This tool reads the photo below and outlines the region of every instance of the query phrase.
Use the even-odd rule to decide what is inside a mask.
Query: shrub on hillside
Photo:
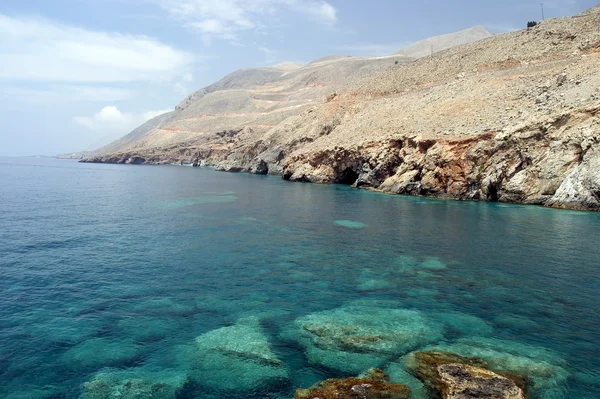
[[[527,28],[529,29],[535,27],[538,23],[535,21],[529,21],[527,24]]]

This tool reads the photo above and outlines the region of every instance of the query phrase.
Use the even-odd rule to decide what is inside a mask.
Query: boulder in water
[[[389,377],[382,371],[378,369],[371,369],[363,376],[356,378],[330,379],[320,382],[308,389],[298,389],[293,399],[312,399],[316,398],[323,399],[410,399],[411,395],[411,391],[409,387],[403,384],[391,383]]]
[[[422,351],[452,352],[463,357],[481,359],[491,371],[509,370],[516,375],[527,376],[528,385],[527,393],[532,397],[543,399],[549,399],[564,398],[567,391],[567,380],[570,374],[567,370],[566,361],[555,353],[545,348],[516,342],[491,338],[473,337],[469,338],[462,338],[451,344],[442,344],[426,348]]]
[[[448,352],[426,351],[413,353],[407,357],[407,364],[412,373],[420,379],[433,391],[440,395],[444,399],[525,399],[524,389],[525,379],[515,374],[509,374],[513,379],[507,377],[500,372],[496,373],[487,369],[487,363],[480,359],[465,358]]]

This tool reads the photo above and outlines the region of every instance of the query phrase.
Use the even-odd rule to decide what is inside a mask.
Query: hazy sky
[[[152,116],[173,108],[184,96],[213,82],[236,69],[275,64],[285,61],[306,62],[331,54],[368,55],[385,55],[426,37],[452,32],[480,24],[495,33],[523,28],[528,20],[541,20],[540,2],[523,0],[409,0],[41,0],[1,0],[0,5],[0,155],[48,155],[85,149],[125,134]],[[595,0],[545,0],[546,17],[572,15],[598,4]]]

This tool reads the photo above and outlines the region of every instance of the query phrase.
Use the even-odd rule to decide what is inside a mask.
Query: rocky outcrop
[[[546,205],[558,208],[584,209],[600,211],[600,149],[595,148],[588,152],[582,151],[581,158],[581,162],[573,169],[562,183],[553,196]],[[590,150],[591,144],[586,150]],[[598,140],[597,136],[594,140]]]
[[[425,135],[405,137],[384,142],[367,143],[351,148],[334,147],[331,151],[322,150],[298,154],[285,165],[283,177],[292,181],[327,182],[342,183],[389,193],[469,200],[483,200],[535,204],[576,209],[600,210],[600,148],[600,136],[597,129],[597,110],[593,108],[579,112],[560,115],[506,132],[490,132],[475,136],[440,138]]]
[[[120,142],[90,156],[86,162],[162,164],[167,163],[212,166],[223,171],[281,175],[289,181],[345,184],[389,193],[444,198],[532,204],[571,209],[600,210],[600,69],[600,33],[597,29],[600,6],[575,17],[547,20],[530,29],[493,36],[414,60],[400,56],[367,58],[329,57],[301,66],[243,70],[188,97],[174,112],[146,124]],[[488,36],[482,29],[474,29],[467,36]]]
[[[297,389],[295,394],[294,399],[313,399],[317,398],[322,399],[410,399],[411,395],[411,389],[404,384],[391,383],[389,377],[382,371],[378,369],[371,369],[364,375],[356,378],[330,379],[320,382],[308,389]]]
[[[426,384],[432,391],[443,399],[482,399],[486,398],[493,399],[525,399],[524,386],[526,382],[524,378],[513,373],[496,373],[487,369],[487,364],[480,359],[472,359],[461,357],[451,353],[430,351],[428,352],[417,352],[410,355],[407,362],[410,371]]]

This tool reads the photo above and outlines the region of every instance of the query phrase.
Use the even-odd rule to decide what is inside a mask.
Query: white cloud
[[[98,32],[61,24],[47,20],[31,18],[14,18],[0,14],[0,80],[46,82],[99,82],[170,81],[185,73],[193,61],[193,57],[189,54],[145,36],[136,36],[116,33]]]
[[[50,84],[46,85],[38,85],[34,87],[12,84],[0,84],[0,99],[13,103],[23,103],[31,105],[41,105],[70,103],[74,101],[106,102],[121,101],[131,99],[136,94],[128,89],[121,88],[81,85]]]
[[[324,22],[331,24],[337,22],[337,10],[330,4],[324,1],[318,1],[316,2],[308,2],[306,5],[306,12],[316,18]]]
[[[303,14],[321,23],[332,25],[337,21],[337,10],[328,2],[321,0],[176,0],[147,0],[166,10],[170,15],[183,22],[186,27],[201,34],[208,45],[213,38],[237,41],[242,32],[250,30],[264,30],[267,20],[280,10],[286,8],[294,12]]]
[[[100,131],[105,135],[110,135],[119,134],[123,135],[129,132],[145,122],[159,115],[172,111],[171,109],[165,110],[149,111],[138,114],[122,112],[115,106],[106,106],[94,115],[88,117],[80,116],[72,118],[74,122],[91,130],[96,131]]]

